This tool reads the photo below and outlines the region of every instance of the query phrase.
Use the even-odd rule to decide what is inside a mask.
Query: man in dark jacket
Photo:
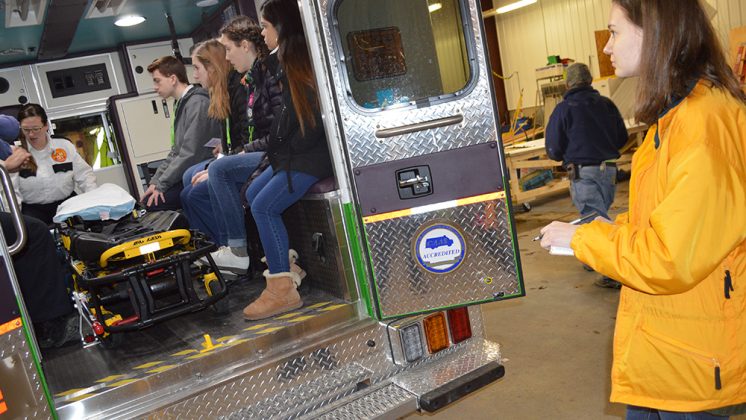
[[[571,172],[571,193],[574,204],[583,216],[596,210],[599,215],[608,218],[607,212],[613,202],[615,191],[616,167],[614,161],[620,157],[619,150],[626,144],[628,137],[624,122],[619,111],[612,101],[591,87],[592,78],[588,67],[581,63],[575,63],[568,68],[567,73],[568,92],[564,96],[564,100],[556,107],[549,120],[546,131],[546,153],[551,159],[563,161],[564,166]]]
[[[148,210],[173,210],[181,208],[180,195],[182,188],[182,176],[188,168],[211,157],[211,149],[202,146],[211,139],[221,137],[221,122],[208,117],[209,95],[203,88],[189,85],[184,65],[174,57],[166,56],[156,60],[148,66],[148,71],[152,74],[155,92],[164,99],[171,98],[175,100],[171,137],[172,148],[166,159],[160,166],[151,180],[150,185],[141,198],[146,204]]]
[[[573,203],[583,216],[595,212],[608,220],[608,211],[614,199],[617,169],[614,161],[620,157],[619,150],[626,144],[628,137],[622,116],[613,102],[591,87],[592,77],[587,66],[581,63],[575,63],[567,68],[567,86],[569,90],[553,112],[546,127],[546,150],[549,157],[554,160],[561,160],[568,170],[571,181],[570,191]],[[595,284],[606,287],[617,287],[620,283],[604,278]]]

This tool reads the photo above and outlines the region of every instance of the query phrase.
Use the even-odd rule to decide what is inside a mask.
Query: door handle
[[[25,245],[27,240],[25,226],[22,219],[15,194],[9,174],[4,166],[0,165],[0,182],[2,183],[3,193],[10,208],[9,209],[13,222],[16,233],[16,241],[7,248],[10,255],[14,255],[20,251]]]
[[[430,183],[427,177],[421,177],[420,175],[416,175],[414,178],[410,178],[405,180],[399,180],[399,187],[402,188],[411,187],[416,185],[421,186],[425,188],[429,187]]]

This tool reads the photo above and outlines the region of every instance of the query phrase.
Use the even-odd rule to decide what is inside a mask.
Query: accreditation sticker
[[[434,223],[421,229],[417,235],[413,244],[413,253],[415,258],[419,265],[429,272],[437,274],[444,274],[449,273],[457,269],[463,262],[465,258],[467,250],[466,244],[461,229],[448,223]]]

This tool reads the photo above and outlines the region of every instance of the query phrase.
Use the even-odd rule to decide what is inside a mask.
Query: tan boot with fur
[[[264,274],[267,284],[265,289],[258,298],[243,310],[244,317],[248,320],[258,320],[263,319],[287,312],[302,307],[303,303],[295,285],[300,282],[297,274],[293,272],[284,272],[271,274],[265,269]]]
[[[300,287],[302,280],[306,277],[307,273],[298,265],[296,263],[299,257],[298,253],[293,249],[289,249],[289,258],[290,270],[298,275],[296,287]],[[261,262],[266,264],[266,256],[261,258]]]

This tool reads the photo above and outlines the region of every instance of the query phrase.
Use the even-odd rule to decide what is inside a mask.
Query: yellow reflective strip
[[[307,316],[303,316],[296,318],[288,320],[288,322],[290,322],[294,323],[304,321],[315,317],[317,315],[305,315]]]
[[[240,339],[235,341],[227,343],[226,345],[230,347],[230,346],[234,346],[240,344],[251,341],[250,339]]]
[[[205,352],[190,356],[185,359],[187,359],[192,360],[201,358],[209,355],[209,351],[205,351]]]
[[[73,394],[84,390],[88,388],[74,388],[76,389],[71,389],[54,395],[57,397],[61,397]]]
[[[308,309],[315,309],[326,305],[332,303],[328,301],[326,302],[322,302],[306,307]]]
[[[273,327],[262,330],[257,332],[257,334],[264,334],[274,332],[282,329],[286,327],[283,326],[278,326],[280,327]]]
[[[114,388],[126,385],[130,383],[138,381],[138,379],[126,379],[107,385],[110,387]]]
[[[438,210],[442,210],[452,208],[457,206],[457,200],[450,200],[442,202],[418,207],[416,207],[411,209],[412,214],[421,214],[433,212]]]
[[[266,323],[264,324],[258,324],[244,329],[244,331],[253,331],[261,329],[266,327],[270,325],[271,324]]]
[[[160,373],[173,368],[177,366],[175,365],[165,365],[160,367],[147,371],[147,373]]]
[[[413,214],[418,214],[460,206],[482,202],[497,199],[502,199],[506,197],[505,191],[502,191],[454,200],[451,200],[419,207],[385,213],[364,217],[363,222],[367,224],[409,216]]]
[[[2,335],[9,332],[19,328],[22,326],[22,321],[20,317],[15,319],[14,319],[1,325],[0,326],[0,335]]]
[[[69,399],[66,401],[78,401],[92,396],[96,394],[91,393],[87,393]]]
[[[347,304],[338,304],[336,305],[330,306],[322,309],[319,311],[330,311],[347,306]]]
[[[170,356],[179,357],[194,353],[198,353],[198,351],[193,349],[187,349],[189,350],[185,350],[172,354]]]
[[[456,200],[458,206],[462,206],[476,203],[498,199],[503,199],[507,196],[503,190],[502,192],[498,192],[469,197]]]
[[[134,369],[145,369],[156,366],[163,363],[162,361],[153,361],[155,362],[150,362],[134,367]]]
[[[302,312],[292,312],[273,318],[276,320],[281,320],[291,318],[296,316],[302,314]]]
[[[228,341],[236,337],[237,336],[233,335],[231,336],[227,336],[221,337],[215,340],[217,342],[223,342]]]
[[[384,213],[378,215],[368,216],[363,218],[364,223],[367,224],[373,223],[381,221],[388,220],[396,218],[405,217],[411,215],[411,209],[401,210],[392,212]]]
[[[98,383],[102,383],[109,382],[113,380],[121,378],[125,376],[126,375],[112,375],[102,379],[95,381]]]

